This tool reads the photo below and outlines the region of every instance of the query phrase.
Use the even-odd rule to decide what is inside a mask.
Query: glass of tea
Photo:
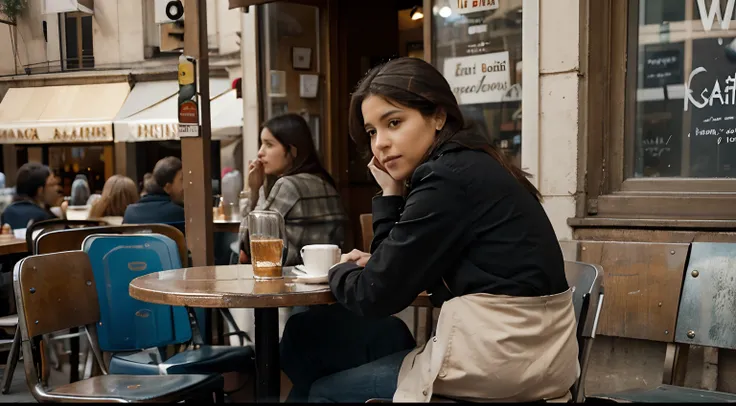
[[[283,277],[282,266],[282,261],[284,252],[285,238],[286,238],[284,220],[280,213],[273,211],[252,211],[248,214],[247,222],[251,255],[251,262],[255,279],[275,279]]]

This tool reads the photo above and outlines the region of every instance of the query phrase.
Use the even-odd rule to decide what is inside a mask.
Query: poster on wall
[[[500,0],[452,0],[451,3],[453,11],[458,14],[468,14],[483,11],[498,9]]]
[[[508,101],[507,93],[511,88],[509,66],[509,51],[450,58],[444,60],[443,73],[457,99],[459,104],[475,104]]]

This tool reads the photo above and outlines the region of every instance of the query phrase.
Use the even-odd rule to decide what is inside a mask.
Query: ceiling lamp
[[[410,14],[411,19],[414,20],[418,20],[424,18],[424,16],[422,12],[418,6],[414,6],[411,11]]]

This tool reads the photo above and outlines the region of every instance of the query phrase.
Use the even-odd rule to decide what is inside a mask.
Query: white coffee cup
[[[325,244],[314,244],[304,246],[300,252],[304,265],[304,271],[310,275],[315,276],[320,276],[327,275],[330,268],[339,262],[341,254],[340,249],[337,245]]]

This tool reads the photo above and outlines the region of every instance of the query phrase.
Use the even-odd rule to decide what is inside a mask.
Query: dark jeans
[[[404,356],[417,345],[405,323],[396,317],[376,319],[363,318],[351,313],[339,304],[335,305],[312,307],[308,311],[293,315],[286,324],[281,343],[281,364],[283,370],[294,385],[287,401],[340,402],[364,402],[371,398],[392,398],[396,388],[399,369]]]

